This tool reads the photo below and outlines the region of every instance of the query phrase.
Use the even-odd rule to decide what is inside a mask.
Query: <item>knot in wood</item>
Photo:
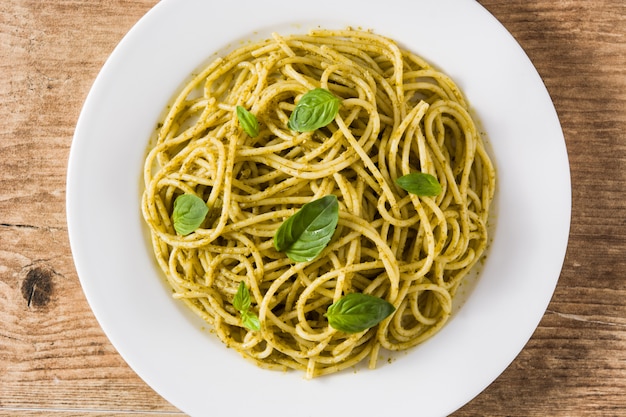
[[[21,289],[22,296],[27,302],[28,307],[34,306],[38,308],[46,306],[50,301],[54,288],[52,277],[54,273],[51,269],[43,267],[36,267],[29,270],[22,284]]]

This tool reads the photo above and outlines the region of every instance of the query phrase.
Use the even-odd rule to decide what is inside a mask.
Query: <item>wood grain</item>
[[[4,127],[0,134],[0,300],[0,412],[7,415],[34,414],[84,415],[101,409],[103,415],[115,412],[178,412],[137,377],[116,352],[98,325],[84,297],[72,261],[65,218],[65,182],[67,162],[75,124],[89,88],[107,57],[126,32],[155,2],[108,1],[104,2],[76,1],[17,1],[0,3],[0,54],[3,68],[0,78],[0,112]],[[22,286],[27,277],[37,272],[51,277],[48,302],[37,304],[23,294]]]
[[[103,416],[107,415],[162,416],[183,414],[153,391],[128,367],[102,332],[83,295],[70,253],[65,216],[65,181],[68,156],[76,120],[89,89],[106,58],[130,27],[158,1],[154,0],[110,1],[64,0],[60,1],[14,0],[0,3],[0,162],[0,415],[37,416]],[[504,373],[480,395],[456,412],[453,416],[626,416],[626,94],[626,1],[543,0],[527,1],[483,0],[479,1],[514,35],[538,70],[554,102],[564,131],[570,161],[573,195],[570,240],[560,280],[550,306],[529,343]]]
[[[625,416],[626,410],[626,264],[626,142],[626,2],[535,1],[531,2],[484,2],[484,5],[505,25],[525,50],[541,75],[552,98],[562,125],[570,159],[572,186],[572,216],[569,245],[560,280],[547,312],[530,342],[509,368],[483,393],[454,415],[461,416],[483,415],[556,416]]]

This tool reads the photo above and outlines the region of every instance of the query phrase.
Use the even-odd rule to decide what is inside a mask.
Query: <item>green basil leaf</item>
[[[327,245],[335,231],[339,216],[338,202],[336,195],[328,195],[319,199],[303,205],[300,210],[283,222],[274,235],[274,246],[278,251],[285,252],[290,259],[295,262],[305,262],[314,259]]]
[[[306,93],[301,97],[289,118],[288,127],[293,130],[300,132],[309,132],[325,126],[333,121],[338,112],[340,104],[340,99],[334,95],[328,90],[321,88],[316,88]]]
[[[250,308],[251,304],[251,299],[249,291],[244,281],[241,281],[238,288],[233,300],[233,305],[238,311],[242,312],[246,311]]]
[[[255,115],[251,113],[242,106],[236,106],[236,113],[240,124],[244,131],[251,137],[256,137],[259,133],[259,125]]]
[[[209,210],[205,202],[198,196],[191,194],[182,194],[175,199],[173,210],[172,219],[175,230],[182,235],[188,235],[197,229],[203,222]]]
[[[251,299],[249,291],[244,281],[241,281],[232,303],[234,308],[238,310],[241,316],[242,324],[247,328],[254,331],[260,330],[260,322],[255,313],[249,311],[251,304]]]
[[[249,330],[258,331],[260,330],[260,322],[258,317],[252,312],[248,310],[245,310],[247,311],[241,313],[242,323],[245,327],[249,329]]]
[[[430,174],[418,172],[414,172],[397,178],[396,183],[405,190],[413,194],[420,196],[437,196],[442,192],[442,188],[436,177]]]
[[[371,295],[360,293],[350,293],[341,298],[330,306],[329,306],[325,315],[329,322],[330,326],[338,330],[348,333],[357,333],[375,326],[394,312],[395,308],[392,304],[385,300]]]

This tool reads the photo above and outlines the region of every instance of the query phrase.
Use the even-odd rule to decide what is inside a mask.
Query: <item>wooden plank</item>
[[[65,181],[67,161],[75,123],[89,88],[108,55],[126,32],[155,2],[127,1],[100,2],[74,1],[50,2],[19,1],[3,2],[0,8],[0,52],[3,68],[0,80],[0,110],[4,124],[0,136],[0,273],[0,412],[10,415],[48,414],[84,415],[84,410],[133,411],[137,412],[158,410],[166,414],[178,411],[149,388],[124,362],[103,333],[86,302],[71,258],[65,218]]]
[[[626,271],[626,204],[623,198],[626,187],[626,2],[578,2],[570,1],[536,2],[481,1],[511,32],[523,47],[539,71],[553,100],[563,128],[570,160],[573,194],[570,241],[560,280],[549,308],[532,339],[511,366],[481,395],[457,412],[454,416],[491,415],[524,416],[567,416],[626,415],[626,286],[623,278]]]

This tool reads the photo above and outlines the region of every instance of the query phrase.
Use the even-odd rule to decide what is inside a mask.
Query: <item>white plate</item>
[[[474,1],[358,0],[317,0],[309,2],[268,0],[211,1],[203,0],[164,0],[151,10],[124,38],[104,66],[88,96],[76,128],[70,156],[67,189],[67,214],[72,252],[84,292],[102,328],[125,360],[149,385],[178,408],[193,416],[381,416],[396,410],[408,415],[437,416],[449,414],[476,396],[508,366],[532,335],[553,293],[564,258],[569,228],[571,194],[567,154],[557,115],[540,77],[518,44],[492,16]],[[154,263],[140,216],[141,170],[147,143],[166,104],[189,74],[218,50],[277,31],[286,34],[305,31],[316,24],[327,28],[362,27],[391,37],[448,73],[463,89],[487,132],[498,173],[496,226],[492,245],[481,274],[466,302],[437,336],[375,371],[362,370],[306,381],[299,372],[279,373],[258,369],[224,346],[185,307],[172,299]]]

